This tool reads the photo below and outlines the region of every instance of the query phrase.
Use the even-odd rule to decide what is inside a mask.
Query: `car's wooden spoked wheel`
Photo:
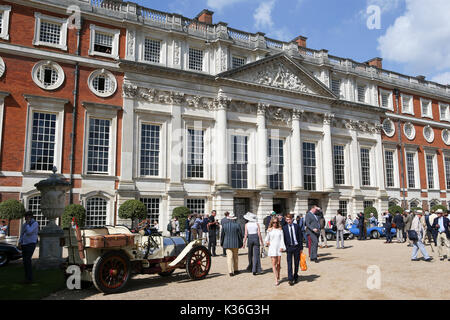
[[[200,280],[205,278],[209,272],[211,265],[211,256],[209,251],[203,246],[197,246],[191,250],[188,254],[186,258],[186,270],[190,278],[194,280]]]
[[[130,263],[128,257],[120,251],[112,251],[105,254],[97,259],[94,264],[93,273],[93,277],[94,283],[98,290],[105,293],[113,293],[118,291],[124,287],[130,277]]]

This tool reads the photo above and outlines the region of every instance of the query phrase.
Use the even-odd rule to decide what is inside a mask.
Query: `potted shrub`
[[[388,209],[388,210],[392,215],[396,215],[398,213],[403,214],[404,210],[403,208],[397,205],[395,206],[393,206]]]
[[[178,207],[173,210],[172,217],[177,217],[179,222],[180,228],[180,230],[184,229],[185,223],[185,222],[187,218],[191,212],[190,211],[187,207]]]
[[[431,209],[430,211],[435,211],[439,209],[442,209],[444,213],[447,212],[448,209],[446,209],[448,208],[442,205],[434,205]]]
[[[71,226],[72,218],[74,218],[75,217],[79,228],[85,227],[86,212],[85,208],[82,206],[78,204],[72,204],[65,207],[64,212],[62,216],[62,226],[65,230],[65,228],[69,228]]]
[[[134,221],[137,220],[141,220],[146,218],[147,216],[147,209],[145,205],[145,204],[138,200],[126,200],[119,208],[119,214],[118,214],[121,219],[131,219],[132,225],[131,227],[134,228]]]
[[[8,234],[6,235],[10,236],[10,222],[11,220],[20,219],[24,216],[25,212],[26,211],[24,206],[20,201],[12,199],[4,201],[0,204],[0,219],[3,219],[8,220]]]

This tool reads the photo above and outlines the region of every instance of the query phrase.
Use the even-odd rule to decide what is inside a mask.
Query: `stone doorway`
[[[286,215],[287,203],[287,199],[279,198],[274,198],[273,201],[273,212],[274,210],[277,214]]]
[[[250,198],[234,198],[234,213],[237,217],[237,221],[240,225],[242,229],[243,230],[244,230],[244,226],[246,222],[246,221],[243,217],[246,213],[250,211]]]

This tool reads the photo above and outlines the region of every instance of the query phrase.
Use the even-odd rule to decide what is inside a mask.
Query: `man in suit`
[[[286,223],[283,229],[284,236],[284,240],[286,247],[287,258],[288,272],[288,279],[291,286],[298,282],[298,274],[300,259],[300,255],[303,249],[302,237],[303,237],[301,229],[299,225],[293,223],[294,219],[293,214],[289,214],[285,216]],[[292,262],[294,262],[294,270],[292,270]]]
[[[365,220],[364,214],[361,211],[358,215],[358,221],[359,235],[358,240],[366,240],[366,236],[364,228]]]
[[[318,263],[317,257],[318,243],[318,239],[320,231],[319,217],[315,214],[321,209],[317,206],[313,205],[306,215],[305,219],[306,227],[306,232],[311,242],[310,255],[310,260]]]
[[[393,219],[393,221],[396,225],[397,233],[396,232],[397,242],[402,243],[404,242],[403,237],[404,221],[403,216],[399,213],[397,213]]]
[[[411,228],[412,221],[414,217],[413,218],[413,213],[409,210],[405,210],[405,220],[404,218],[405,226],[405,230],[406,236],[408,243],[408,247],[412,247],[412,242],[409,238],[409,236],[408,232]]]
[[[239,273],[238,266],[238,251],[243,245],[243,236],[242,231],[240,226],[236,220],[237,218],[232,212],[228,217],[229,222],[224,225],[222,229],[221,236],[221,246],[226,250],[228,270],[231,277]]]
[[[224,215],[225,217],[221,219],[220,224],[222,226],[222,230],[225,224],[229,222],[229,220],[227,219],[229,215],[229,212],[225,212]],[[223,252],[222,256],[224,257],[226,256],[226,252],[225,248],[223,248]]]
[[[385,243],[392,243],[392,237],[391,233],[392,225],[392,215],[387,211],[386,211],[384,216],[385,220],[385,224],[384,225],[385,229],[386,239]]]
[[[336,227],[336,248],[339,249],[343,249],[345,248],[344,243],[344,236],[345,222],[345,218],[342,214],[342,213],[341,209],[337,210],[337,214],[334,220]],[[339,244],[340,239],[341,241],[341,247]]]
[[[445,258],[444,251],[445,246],[447,249],[447,258],[450,262],[450,235],[449,224],[450,222],[448,218],[444,216],[444,213],[442,209],[436,210],[437,218],[434,219],[432,227],[433,230],[436,230],[437,234],[437,246],[440,259],[442,262]]]

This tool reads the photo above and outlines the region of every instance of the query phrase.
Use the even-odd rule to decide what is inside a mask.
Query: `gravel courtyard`
[[[319,299],[344,299],[348,300],[359,299],[379,300],[402,299],[450,299],[450,261],[439,261],[436,249],[433,254],[429,245],[425,248],[435,259],[430,263],[423,261],[414,262],[410,260],[411,248],[399,243],[385,244],[383,240],[369,240],[365,241],[349,240],[344,250],[335,248],[335,242],[328,242],[332,247],[319,249],[319,263],[308,263],[308,270],[300,273],[300,281],[292,287],[288,285],[286,259],[283,255],[281,273],[282,281],[278,287],[274,287],[274,277],[271,269],[270,258],[262,259],[263,274],[254,276],[250,273],[242,273],[233,277],[228,277],[226,259],[221,256],[213,258],[210,274],[205,280],[194,282],[190,280],[184,270],[177,270],[169,279],[154,275],[137,275],[130,280],[124,292],[112,295],[102,295],[94,287],[80,291],[65,290],[52,295],[46,299],[127,300],[183,300],[252,300]],[[367,279],[372,275],[367,272],[369,266],[378,266],[381,272],[381,289],[367,289]],[[239,269],[244,270],[247,266],[247,250],[240,250]],[[218,253],[222,253],[222,249],[218,247]]]

